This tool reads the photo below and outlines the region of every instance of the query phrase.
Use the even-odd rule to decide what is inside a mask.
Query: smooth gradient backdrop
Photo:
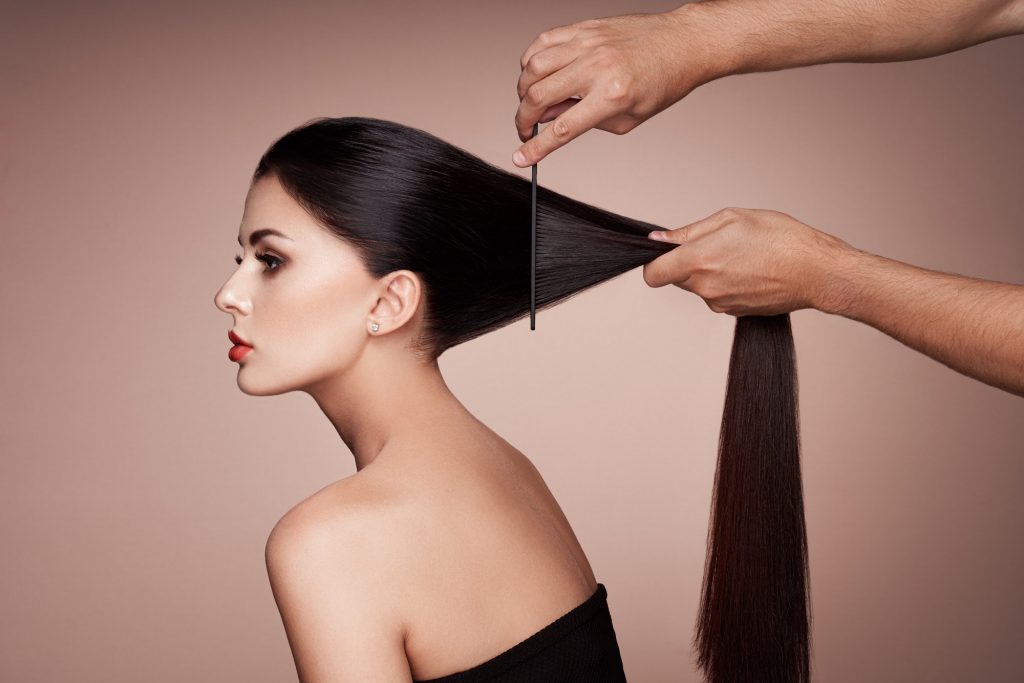
[[[0,680],[14,682],[291,681],[296,673],[263,566],[264,543],[272,525],[297,501],[356,470],[350,453],[307,394],[254,398],[240,393],[227,355],[230,317],[214,308],[213,295],[233,270],[243,199],[258,157],[278,136],[316,116],[365,115],[417,126],[511,171],[520,54],[546,28],[596,17],[671,9],[669,2],[438,2],[4,2],[0,14],[0,257]],[[813,674],[817,682],[1012,681],[1024,672],[1024,400],[960,375],[865,325],[805,309],[792,315],[797,348],[813,614]],[[908,63],[831,65],[725,78],[705,86],[625,136],[591,131],[539,164],[542,185],[622,214],[676,228],[728,206],[777,209],[872,252],[929,268],[1024,284],[1024,37],[1011,37],[935,58]],[[677,287],[647,288],[639,268],[538,315],[536,332],[526,319],[442,355],[441,368],[454,391],[475,414],[533,459],[563,507],[608,594],[630,682],[699,681],[691,646],[703,570],[717,440],[734,319]]]

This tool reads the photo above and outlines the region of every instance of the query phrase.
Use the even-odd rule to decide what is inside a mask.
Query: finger
[[[659,233],[665,237],[661,240],[680,245],[645,265],[643,271],[644,280],[650,287],[660,287],[670,283],[689,291],[693,291],[689,278],[697,266],[698,251],[693,248],[694,243],[712,234],[727,223],[730,218],[729,212],[719,211],[702,219],[675,229],[664,231],[656,231],[649,234]]]
[[[533,84],[522,99],[515,115],[515,123],[521,142],[530,139],[533,126],[547,109],[574,96],[585,95],[590,89],[591,76],[574,61],[564,68]]]
[[[558,117],[562,113],[581,101],[579,97],[574,97],[552,106],[547,109],[541,116],[538,123],[547,123]],[[527,139],[532,136],[532,129],[531,134]]]
[[[665,241],[683,245],[694,241],[720,228],[724,223],[721,211],[692,223],[673,229],[652,232],[650,235],[657,233],[660,237],[659,241]]]
[[[520,167],[525,167],[537,163],[550,153],[597,125],[614,112],[614,106],[599,98],[585,96],[578,104],[569,108],[556,118],[535,137],[530,139],[515,152],[522,154],[522,158],[513,157],[513,163]]]
[[[647,285],[654,288],[661,287],[668,284],[673,284],[692,292],[690,278],[697,267],[697,253],[683,245],[675,248],[644,265],[643,270],[643,278]]]
[[[561,44],[568,41],[577,31],[579,27],[575,24],[551,28],[541,33],[534,39],[523,53],[520,59],[521,70],[525,69],[528,62],[533,55],[541,50]]]
[[[538,122],[541,123],[546,123],[556,118],[562,113],[581,101],[581,98],[571,98],[551,107],[542,114]]]
[[[556,72],[573,62],[580,53],[580,47],[568,44],[561,44],[538,51],[523,68],[517,84],[517,95],[521,101],[530,86]]]

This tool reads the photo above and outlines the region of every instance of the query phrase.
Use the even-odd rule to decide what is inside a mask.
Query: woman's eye
[[[256,256],[257,260],[264,262],[267,266],[266,271],[271,272],[280,267],[282,260],[269,254],[264,253]],[[272,263],[274,267],[271,267]]]
[[[264,262],[267,266],[264,272],[271,272],[277,270],[283,262],[283,260],[269,254],[266,253],[262,254],[258,254],[254,257],[260,261]],[[243,258],[237,254],[234,258],[237,265],[241,265]]]

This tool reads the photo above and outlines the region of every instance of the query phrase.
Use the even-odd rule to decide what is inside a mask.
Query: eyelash
[[[263,262],[267,265],[264,272],[273,272],[280,268],[283,263],[283,260],[267,253],[255,255],[256,259]],[[236,264],[241,265],[242,260],[241,256],[236,255],[235,260]],[[275,264],[273,268],[271,268],[271,261]]]

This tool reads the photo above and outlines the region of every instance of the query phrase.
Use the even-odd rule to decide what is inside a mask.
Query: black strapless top
[[[604,584],[598,583],[595,593],[584,602],[523,641],[491,659],[472,668],[430,680],[417,680],[413,683],[476,683],[480,682],[507,683],[627,683],[607,601],[607,592]]]

